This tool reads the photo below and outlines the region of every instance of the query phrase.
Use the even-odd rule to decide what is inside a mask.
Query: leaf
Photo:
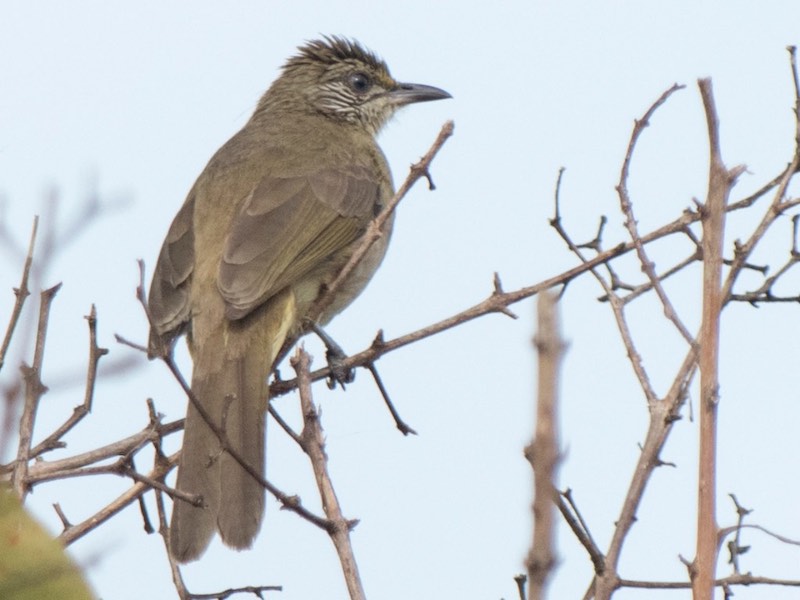
[[[30,516],[10,490],[0,488],[0,598],[18,600],[39,600],[53,598],[61,600],[91,600],[96,598],[82,578],[82,574],[67,555],[61,544],[50,536],[39,523]]]

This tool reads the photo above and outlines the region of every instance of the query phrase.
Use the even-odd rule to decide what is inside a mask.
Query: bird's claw
[[[326,353],[326,357],[329,368],[331,372],[328,378],[327,382],[329,389],[334,389],[338,383],[344,390],[346,384],[352,383],[355,378],[355,370],[345,365],[346,355],[338,346],[334,348],[328,346]]]

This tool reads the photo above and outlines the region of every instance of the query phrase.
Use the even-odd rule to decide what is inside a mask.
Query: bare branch
[[[766,585],[792,587],[800,587],[800,580],[794,580],[755,576],[751,574],[737,574],[725,578],[717,579],[712,582],[713,586],[722,588],[735,585],[748,586],[757,584]],[[691,582],[647,581],[641,581],[625,579],[620,579],[618,583],[619,588],[659,589],[663,590],[670,589],[688,589],[692,586]]]
[[[89,352],[89,363],[87,371],[85,392],[83,404],[76,406],[68,419],[57,429],[34,448],[31,452],[31,457],[35,458],[52,449],[64,447],[66,445],[60,440],[63,436],[80,422],[91,411],[99,361],[102,356],[108,354],[108,349],[97,346],[97,320],[96,309],[93,303],[90,310],[90,314],[86,317],[89,328],[90,345]]]
[[[69,545],[104,523],[136,500],[143,494],[151,489],[148,484],[139,482],[135,484],[105,507],[80,523],[68,527],[58,536],[64,545]],[[176,452],[168,457],[163,463],[156,466],[147,476],[152,479],[162,479],[177,463],[180,454]]]
[[[521,288],[515,291],[499,293],[495,290],[485,299],[477,304],[443,320],[392,340],[374,343],[368,348],[343,360],[340,366],[344,368],[352,368],[366,365],[395,350],[488,314],[504,312],[503,308],[533,296],[544,290],[568,283],[582,274],[630,250],[621,245],[600,254],[569,270],[531,286]],[[276,397],[287,393],[297,388],[297,379],[274,381],[270,387],[270,398]],[[327,378],[330,374],[330,369],[326,367],[310,373],[312,382]]]
[[[233,448],[224,429],[218,426],[211,418],[210,414],[198,400],[178,368],[171,353],[160,356],[176,380],[182,388],[190,401],[204,420],[220,441],[221,449],[227,453],[254,479],[281,502],[283,508],[294,512],[306,520],[323,529],[328,530],[329,523],[324,519],[314,514],[303,506],[299,497],[295,495],[291,496],[283,492],[263,477],[250,463],[245,460],[237,450]]]
[[[20,317],[24,303],[30,292],[28,288],[28,282],[32,265],[34,249],[38,227],[39,217],[35,215],[26,258],[24,263],[21,280],[19,287],[14,289],[16,299],[2,344],[0,347],[0,370],[2,370],[11,339]]]
[[[719,143],[719,126],[710,79],[700,79],[698,83],[705,110],[710,148],[709,184],[706,202],[703,208],[703,299],[699,362],[700,374],[700,438],[697,529],[697,553],[693,567],[693,595],[696,600],[712,597],[718,548],[716,512],[716,488],[717,410],[719,399],[719,337],[720,317],[723,301],[721,286],[722,278],[725,208],[730,191],[741,169],[728,170],[723,163]]]
[[[47,389],[42,383],[41,376],[49,314],[52,302],[61,285],[57,285],[42,292],[34,356],[32,366],[23,365],[21,369],[25,382],[25,401],[20,422],[19,433],[20,437],[13,477],[13,484],[15,491],[20,499],[24,500],[28,490],[27,474],[31,455],[31,445],[35,421],[40,399]]]
[[[183,429],[183,419],[162,425],[149,425],[141,431],[126,438],[86,452],[55,461],[37,461],[30,465],[28,475],[28,481],[30,485],[40,482],[60,478],[67,472],[77,470],[113,457],[130,456],[148,444],[159,438]]]
[[[180,600],[187,600],[190,596],[183,579],[179,565],[169,550],[170,544],[170,532],[167,520],[165,505],[162,494],[159,490],[155,490],[156,503],[159,521],[159,533],[164,543],[165,549],[165,555],[169,564],[171,576]]]
[[[328,472],[323,431],[321,426],[317,409],[313,402],[309,372],[311,358],[301,346],[291,360],[292,367],[296,370],[299,384],[298,388],[302,410],[304,425],[301,436],[303,450],[309,456],[325,513],[329,524],[327,531],[336,549],[345,578],[346,583],[351,600],[365,600],[365,594],[350,540],[350,531],[357,522],[345,520]]]
[[[418,433],[402,419],[396,409],[380,376],[374,363],[369,363],[365,366],[370,372],[395,423],[396,428],[404,435],[415,435]]]
[[[557,506],[563,517],[578,540],[584,547],[588,553],[593,564],[596,575],[602,575],[605,569],[605,558],[592,536],[588,526],[581,514],[573,498],[571,489],[560,492],[557,500]]]
[[[649,403],[655,402],[657,398],[656,394],[651,385],[640,355],[636,348],[624,314],[625,304],[616,293],[614,287],[593,266],[590,271],[604,290],[605,295],[611,306],[632,367]],[[558,185],[556,191],[556,216],[550,222],[562,239],[573,253],[586,265],[591,262],[584,254],[579,246],[573,241],[562,224],[558,212],[560,190]],[[663,101],[660,97],[653,106],[657,108]],[[616,248],[626,248],[623,244]],[[559,184],[561,180],[561,171],[559,177]],[[599,243],[591,245],[599,247]],[[604,265],[611,261],[604,261]]]
[[[560,365],[565,348],[560,332],[554,294],[547,292],[540,296],[538,304],[538,325],[534,343],[539,354],[537,405],[534,439],[526,450],[526,456],[534,471],[534,492],[533,511],[534,521],[532,545],[526,560],[530,600],[543,600],[546,596],[546,586],[557,561],[554,546],[554,515],[553,504],[559,497],[555,483],[557,467],[560,455],[558,436],[558,382]]]
[[[246,593],[251,594],[259,598],[263,598],[263,592],[270,591],[283,591],[283,586],[245,586],[237,588],[229,588],[224,591],[201,594],[190,593],[188,597],[191,600],[225,600],[233,595]]]
[[[621,171],[619,182],[616,188],[620,201],[620,207],[625,217],[625,225],[630,235],[642,268],[661,303],[666,317],[673,323],[682,336],[690,346],[695,346],[695,340],[678,316],[673,306],[661,284],[661,278],[656,275],[655,266],[649,258],[639,233],[638,227],[628,189],[628,181],[633,153],[639,138],[644,129],[649,126],[649,122],[655,112],[674,92],[684,88],[683,85],[674,84],[671,88],[664,92],[660,98],[649,108],[642,119],[636,120]]]

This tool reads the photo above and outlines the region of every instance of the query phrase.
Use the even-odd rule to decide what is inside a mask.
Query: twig
[[[647,399],[650,416],[648,431],[622,507],[602,569],[595,568],[596,575],[585,597],[594,597],[600,600],[608,600],[618,587],[619,577],[617,571],[622,548],[629,532],[636,520],[636,513],[643,497],[646,486],[654,470],[663,463],[658,457],[685,400],[687,388],[695,373],[697,362],[694,343],[687,353],[666,396],[660,400],[652,388],[632,339],[623,311],[624,305],[618,296],[597,273],[593,272],[603,286],[615,316],[628,356]],[[630,243],[642,246],[653,239],[677,233],[686,234],[689,224],[699,219],[700,213],[685,211],[682,217],[648,235],[640,236],[635,228],[637,241]],[[667,90],[645,114],[649,119],[653,108],[659,106],[671,91]],[[562,237],[567,237],[567,244],[572,243],[564,231]],[[630,144],[626,159],[632,153]],[[650,286],[657,279],[650,277]]]
[[[149,425],[141,431],[121,440],[86,452],[55,461],[37,461],[30,465],[27,478],[30,485],[40,482],[59,478],[63,478],[65,472],[80,469],[86,466],[114,457],[132,455],[155,439],[179,431],[183,426],[183,419],[162,425]]]
[[[584,520],[573,498],[571,489],[568,489],[563,492],[560,492],[556,502],[558,508],[574,535],[587,551],[594,566],[595,574],[602,575],[605,569],[605,558],[592,536],[587,524]]]
[[[141,474],[131,465],[129,460],[125,458],[115,465],[110,466],[110,471],[120,475],[130,477],[134,482],[144,483],[154,490],[168,494],[173,500],[178,499],[187,502],[196,506],[203,506],[203,501],[201,496],[193,494],[167,486],[163,481],[163,477],[158,478]]]
[[[202,594],[190,593],[189,598],[192,600],[224,600],[234,595],[246,593],[251,594],[259,598],[263,599],[263,592],[270,591],[282,591],[284,587],[272,585],[273,586],[245,586],[237,588],[231,588],[218,592],[206,593]]]
[[[401,418],[392,401],[385,387],[374,363],[367,363],[366,367],[371,373],[376,384],[393,419],[398,430],[405,436],[410,434],[415,435],[418,433]]]
[[[441,321],[388,341],[381,340],[372,343],[370,347],[341,361],[341,367],[348,368],[364,366],[393,351],[485,315],[496,313],[507,313],[506,307],[533,296],[545,290],[566,284],[586,272],[629,251],[624,245],[620,245],[556,276],[542,281],[534,285],[509,292],[499,292],[495,289],[487,298],[477,304]],[[273,382],[270,387],[270,397],[272,398],[288,393],[297,387],[297,378]],[[325,367],[310,373],[311,380],[316,381],[327,378],[330,374],[330,369]]]
[[[95,305],[92,304],[89,315],[85,317],[88,323],[90,340],[89,357],[89,363],[87,371],[84,400],[82,404],[75,407],[72,414],[63,424],[35,447],[31,453],[31,457],[37,457],[48,451],[57,448],[62,448],[66,445],[60,440],[63,436],[80,422],[85,416],[91,412],[99,361],[102,356],[108,354],[108,349],[99,347],[97,343],[97,318]]]
[[[303,449],[309,457],[320,494],[322,505],[329,523],[328,531],[338,554],[351,600],[365,600],[365,594],[350,540],[349,531],[356,524],[344,518],[327,467],[327,457],[324,447],[324,437],[317,410],[312,398],[309,371],[311,359],[307,352],[301,346],[290,361],[298,376],[298,388],[303,415],[304,425],[301,436]]]
[[[170,567],[170,571],[172,579],[180,600],[188,600],[190,595],[187,589],[179,566],[169,550],[170,546],[169,536],[170,532],[167,522],[166,512],[162,493],[158,490],[155,490],[155,494],[157,510],[159,521],[159,534],[162,538],[165,548],[165,554]]]
[[[756,524],[742,524],[734,527],[722,528],[720,531],[721,538],[738,529],[753,529],[761,532],[781,542],[789,545],[800,546],[800,540],[789,538],[771,531],[764,527]]]
[[[181,600],[195,600],[207,598],[223,599],[239,593],[251,593],[258,597],[263,599],[262,592],[269,591],[282,591],[282,586],[249,586],[238,588],[230,588],[223,591],[209,594],[196,594],[189,591],[186,586],[181,573],[180,567],[170,551],[170,534],[163,497],[163,490],[171,494],[170,490],[163,486],[154,486],[159,522],[159,532],[164,543],[166,556],[169,563],[174,584]],[[154,440],[156,467],[165,464],[168,460],[164,454],[161,445],[161,438]],[[151,423],[157,422],[154,406],[149,402],[151,417]],[[163,475],[159,482],[163,484]]]
[[[234,459],[241,467],[263,487],[279,500],[283,508],[294,512],[306,520],[323,529],[329,528],[327,522],[304,507],[299,497],[295,495],[289,495],[283,492],[263,477],[260,472],[247,461],[236,449],[232,447],[224,428],[219,426],[211,417],[207,410],[198,400],[175,362],[171,347],[158,355],[167,367],[205,423],[212,431],[220,442],[221,449]],[[144,262],[139,259],[139,283],[136,289],[136,297],[144,310],[149,322],[151,321],[147,305],[144,281]]]
[[[289,425],[277,411],[272,403],[270,402],[268,412],[289,437],[293,439],[298,445],[302,446],[302,441],[300,437]]]
[[[728,543],[729,555],[729,563],[732,564],[735,574],[740,574],[739,563],[739,556],[745,553],[749,550],[749,546],[741,546],[741,534],[744,524],[743,522],[745,517],[753,511],[740,505],[735,495],[731,493],[730,496],[736,508],[737,514],[737,524],[734,528],[735,535],[733,540]],[[720,541],[722,540],[723,530],[720,530]]]
[[[800,580],[783,579],[760,576],[755,576],[751,574],[737,574],[728,577],[712,580],[712,587],[722,587],[736,585],[749,586],[757,584],[778,586],[795,587],[800,587]],[[687,589],[692,587],[692,582],[648,581],[642,581],[626,579],[618,579],[618,588],[659,589]]]
[[[795,143],[796,153],[800,153],[800,75],[798,74],[797,55],[797,49],[795,45],[791,45],[786,48],[790,57],[790,66],[792,74],[792,78],[795,95],[795,101],[794,110],[796,127],[795,130]]]
[[[686,87],[682,85],[674,84],[671,88],[665,91],[661,96],[648,110],[642,119],[635,121],[628,147],[621,171],[619,182],[616,188],[620,201],[620,206],[625,218],[625,226],[629,233],[641,265],[662,305],[665,315],[673,324],[690,346],[695,346],[695,340],[678,316],[671,302],[661,284],[661,279],[656,275],[655,266],[649,258],[639,233],[628,189],[628,180],[633,153],[639,138],[657,109],[666,102],[673,93]]]
[[[34,248],[38,229],[39,218],[37,214],[34,218],[26,259],[24,263],[21,280],[19,287],[14,289],[16,299],[2,344],[0,347],[0,370],[2,370],[9,345],[15,329],[20,317],[24,303],[30,292],[28,288],[28,282],[32,265]]]
[[[540,295],[538,305],[538,326],[534,341],[538,354],[538,383],[536,420],[534,425],[535,437],[526,450],[526,456],[534,471],[533,530],[532,545],[526,560],[529,586],[529,600],[543,600],[546,596],[546,587],[557,561],[554,548],[554,515],[553,504],[559,497],[555,483],[557,466],[559,461],[558,422],[557,410],[558,400],[558,376],[565,345],[561,337],[554,294],[548,292]]]
[[[800,83],[798,83],[798,69],[796,59],[796,49],[793,45],[788,48],[790,60],[795,92],[795,142],[794,155],[790,163],[779,179],[772,201],[758,225],[746,242],[737,244],[732,264],[722,287],[722,297],[725,304],[732,300],[732,291],[735,283],[748,258],[774,221],[789,208],[797,205],[798,200],[785,200],[786,190],[794,175],[800,168]]]
[[[71,526],[71,524],[62,509],[59,503],[53,503],[53,507],[62,524],[63,528],[65,529]]]
[[[145,493],[151,489],[148,484],[139,482],[135,484],[102,509],[83,521],[64,530],[57,538],[66,546],[74,542],[101,525],[114,516]],[[168,457],[162,464],[158,464],[147,476],[152,479],[161,479],[177,464],[179,453],[177,452]]]
[[[643,497],[647,484],[655,469],[663,464],[659,457],[674,424],[679,418],[680,410],[685,402],[688,390],[697,368],[697,360],[695,350],[690,348],[678,370],[671,386],[665,397],[660,401],[648,404],[650,419],[648,430],[624,500],[620,516],[617,520],[612,539],[606,554],[604,569],[601,575],[597,575],[593,584],[592,593],[586,595],[607,600],[617,587],[619,578],[616,570],[620,559],[622,548],[629,532],[636,520],[636,514]]]
[[[716,489],[717,411],[719,399],[719,330],[722,305],[722,259],[725,219],[725,206],[732,186],[740,170],[729,171],[722,161],[719,138],[719,126],[710,79],[700,79],[698,83],[706,114],[710,151],[709,184],[706,203],[703,207],[703,299],[699,362],[700,374],[700,435],[697,530],[697,552],[692,569],[693,595],[696,600],[702,600],[712,597],[718,548],[716,512]]]
[[[171,353],[167,353],[160,357],[184,391],[189,400],[208,426],[214,433],[220,441],[221,449],[228,454],[254,479],[281,502],[283,508],[294,512],[306,520],[323,529],[327,530],[330,525],[326,520],[311,512],[303,506],[298,496],[292,496],[283,492],[263,477],[260,472],[247,461],[243,457],[236,449],[232,447],[224,428],[219,427],[202,404],[198,400],[178,368]]]
[[[527,600],[526,588],[527,576],[523,574],[517,574],[514,578],[517,588],[519,600]]]
[[[702,250],[696,249],[693,253],[681,261],[675,264],[656,277],[659,282],[663,282],[678,273],[683,272],[686,267],[691,264],[702,260]],[[653,284],[651,280],[648,281],[632,289],[630,293],[622,297],[622,302],[627,305],[637,298],[653,289]],[[607,301],[608,297],[604,296],[599,299],[602,301]]]
[[[19,444],[13,476],[13,486],[19,498],[23,501],[28,490],[27,474],[31,455],[31,445],[34,426],[39,403],[42,396],[47,390],[41,380],[41,371],[43,362],[47,329],[51,304],[61,285],[57,285],[41,292],[41,301],[34,356],[32,366],[23,365],[21,368],[25,382],[25,401],[19,427]]]
[[[603,289],[613,312],[617,326],[624,343],[631,365],[649,404],[657,402],[657,396],[651,384],[640,354],[637,350],[624,314],[625,304],[616,293],[614,288],[593,266],[590,271]],[[551,225],[574,254],[586,265],[590,263],[581,249],[571,238],[566,231],[561,222],[559,211],[560,195],[560,189],[557,185],[555,197],[555,216],[550,221]],[[660,97],[653,106],[657,108],[663,101]],[[559,177],[559,184],[561,180],[561,171]]]
[[[155,489],[154,492],[156,503],[159,526],[158,532],[161,537],[164,544],[166,558],[170,567],[171,576],[180,600],[186,600],[190,597],[184,581],[178,564],[170,550],[170,530],[168,525],[164,500],[162,491]],[[168,461],[163,452],[161,437],[153,441],[155,452],[155,465],[156,469]],[[148,408],[150,415],[150,420],[151,424],[157,423],[158,419],[152,400],[148,400]]]

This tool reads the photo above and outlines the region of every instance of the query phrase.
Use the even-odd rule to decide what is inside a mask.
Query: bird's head
[[[375,135],[400,107],[413,103],[449,98],[451,94],[433,86],[398,82],[391,76],[386,63],[354,41],[333,36],[309,42],[298,48],[298,53],[287,61],[280,76],[262,98],[259,109],[273,107],[277,110],[320,114],[328,118],[362,127]]]

